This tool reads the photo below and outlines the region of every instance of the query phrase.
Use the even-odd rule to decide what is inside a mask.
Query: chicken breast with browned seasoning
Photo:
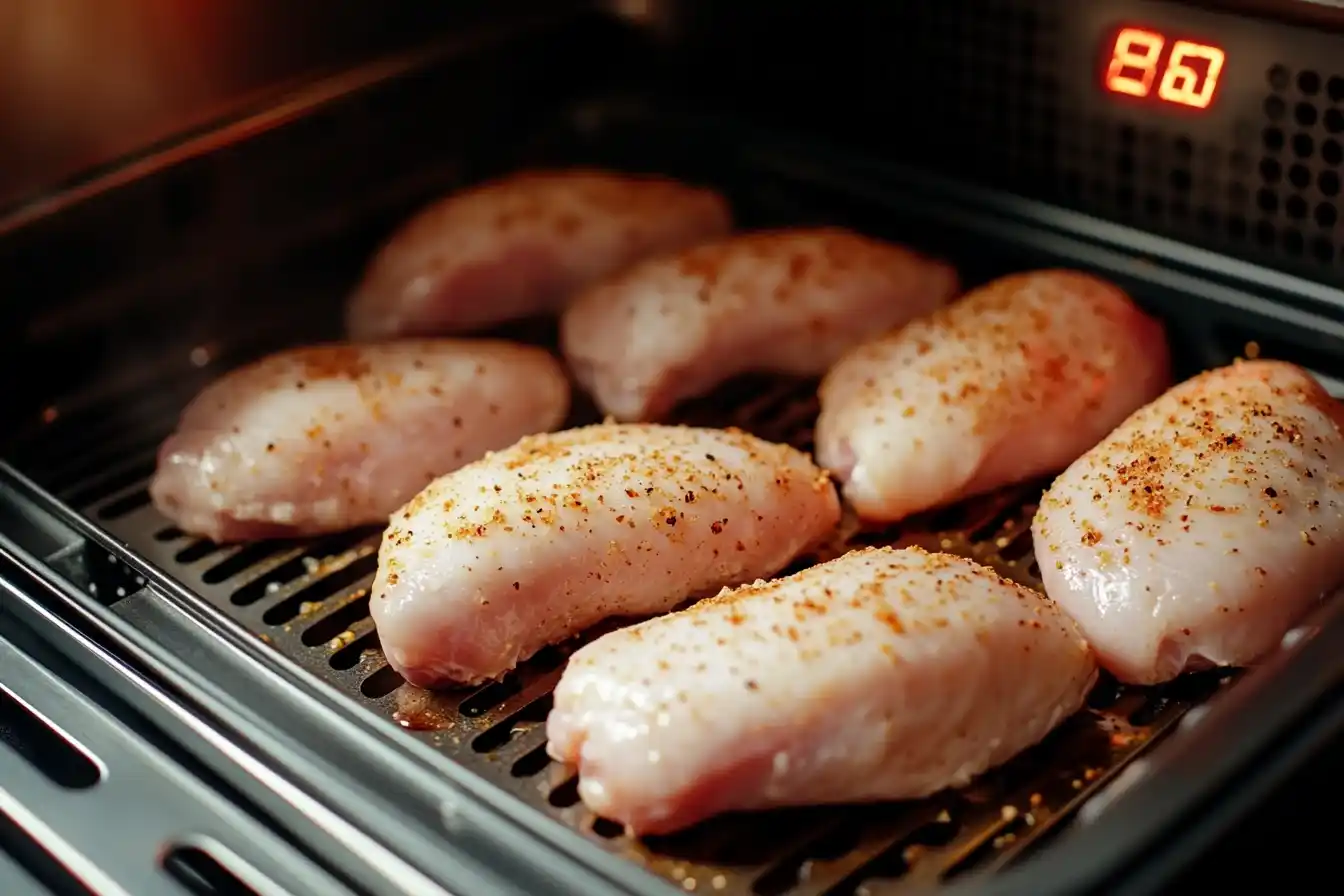
[[[680,249],[731,230],[731,213],[726,201],[714,192],[665,178],[580,169],[524,172],[450,195],[424,209],[400,228],[376,254],[347,309],[347,327],[352,338],[363,339],[416,335],[429,336],[468,332],[519,319],[557,313],[576,290],[648,256]]]
[[[904,248],[837,228],[751,232],[647,261],[582,293],[562,316],[562,346],[571,370],[603,411],[621,420],[662,419],[678,402],[702,394],[731,377],[753,371],[818,377],[851,345],[905,323],[946,303],[957,292],[956,270]]]
[[[1118,287],[1090,275],[1069,271],[1042,271],[1005,277],[980,288],[941,311],[849,351],[827,374],[820,389],[821,412],[816,427],[817,458],[843,482],[844,494],[864,519],[886,522],[1061,469],[1091,447],[1134,410],[1160,393],[1169,382],[1169,354],[1162,325],[1142,312]]]
[[[533,437],[434,482],[394,516],[381,546],[370,609],[388,660],[408,681],[424,687],[451,682],[476,682],[498,677],[544,646],[565,640],[607,618],[664,613],[686,600],[778,571],[805,549],[828,536],[840,521],[839,500],[825,473],[800,451],[732,430],[608,424]]]
[[[1282,362],[1246,362],[1208,372],[1178,385],[1134,415],[1059,477],[1043,498],[1033,529],[1036,554],[1048,594],[1079,623],[1105,666],[1123,681],[1147,684],[1168,681],[1189,668],[1248,665],[1264,655],[1315,602],[1344,581],[1344,411],[1306,371]]]
[[[185,531],[221,542],[315,534],[386,522],[390,514],[436,477],[529,434],[554,429],[563,423],[569,404],[569,384],[559,362],[540,349],[503,342],[438,340],[352,346],[327,345],[282,352],[231,372],[205,389],[185,410],[175,432],[162,444],[150,493],[157,508]]]
[[[1044,597],[964,558],[912,549],[868,548],[779,580],[737,588],[682,611],[606,635],[575,653],[562,676],[548,721],[549,753],[579,770],[579,794],[591,810],[642,834],[671,832],[725,811],[916,798],[961,785],[1035,743],[1080,707],[1096,676],[1095,662],[1073,623]]]

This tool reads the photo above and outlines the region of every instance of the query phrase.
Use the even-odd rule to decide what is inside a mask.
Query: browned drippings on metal
[[[57,470],[46,484],[65,496],[75,492],[88,502],[80,508],[142,554],[316,675],[501,788],[687,891],[750,896],[880,894],[923,888],[969,869],[1004,866],[1045,841],[1049,833],[1135,756],[1231,677],[1216,673],[1188,676],[1161,690],[1127,689],[1105,679],[1093,690],[1088,708],[1063,724],[1046,741],[959,791],[912,803],[796,809],[719,818],[671,836],[632,840],[616,824],[593,816],[579,801],[575,777],[546,756],[544,724],[565,659],[581,644],[629,620],[616,620],[579,639],[546,649],[499,682],[476,688],[431,692],[405,686],[384,661],[360,591],[370,586],[377,535],[338,536],[304,544],[217,548],[182,535],[149,506],[143,477],[131,483],[116,472],[152,459],[152,440],[140,438],[144,453],[104,464],[103,489],[93,477],[66,479]],[[1041,588],[1031,549],[1029,523],[1044,482],[1036,482],[991,494],[874,531],[847,517],[835,540],[794,563],[790,572],[865,545],[914,545],[966,555],[1029,587]],[[817,408],[814,384],[752,376],[738,380],[680,410],[676,423],[736,427],[810,451]],[[593,409],[580,398],[573,424],[595,421]],[[334,591],[328,584],[339,575],[347,579]],[[83,457],[79,469],[95,469]]]
[[[435,731],[451,726],[457,713],[456,704],[461,698],[460,694],[455,698],[451,692],[436,692],[404,684],[395,691],[395,709],[392,719],[402,727],[414,731]]]

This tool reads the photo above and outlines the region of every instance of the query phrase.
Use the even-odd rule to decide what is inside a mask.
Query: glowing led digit
[[[1158,89],[1158,96],[1163,100],[1202,109],[1208,106],[1214,94],[1225,57],[1224,51],[1214,47],[1185,41],[1176,41],[1173,45],[1169,62]],[[1207,63],[1207,72],[1201,76],[1200,71],[1187,63],[1201,60]]]
[[[1166,40],[1159,34],[1135,28],[1126,28],[1119,33],[1114,44],[1112,57],[1106,73],[1106,87],[1112,91],[1139,97],[1146,97],[1149,93],[1156,75],[1157,64]]]

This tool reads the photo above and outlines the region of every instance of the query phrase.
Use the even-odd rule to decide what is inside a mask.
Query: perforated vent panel
[[[971,87],[962,86],[957,102],[972,121],[973,142],[986,174],[1000,186],[1232,255],[1324,280],[1344,280],[1339,194],[1344,132],[1344,40],[1260,22],[1218,16],[1183,6],[1156,3],[1078,4],[1063,0],[1014,0],[992,4],[994,11],[962,28],[977,45],[959,47]],[[1213,104],[1204,111],[1133,102],[1103,91],[1099,61],[1112,45],[1111,36],[1122,26],[1138,26],[1174,39],[1187,36],[1224,48],[1228,59]]]
[[[1043,200],[1237,257],[1327,282],[1344,282],[1341,169],[1344,159],[1344,34],[1222,13],[1200,6],[1142,0],[1085,4],[1076,0],[907,0],[899,4],[843,3],[845,24],[826,31],[772,11],[758,29],[790,36],[770,48],[735,49],[732,67],[754,78],[752,107],[790,127],[808,118],[826,132],[956,178]],[[1210,106],[1200,111],[1157,101],[1156,90],[1144,102],[1103,90],[1103,72],[1122,28],[1138,28],[1164,36],[1163,67],[1178,39],[1220,47],[1226,56]]]

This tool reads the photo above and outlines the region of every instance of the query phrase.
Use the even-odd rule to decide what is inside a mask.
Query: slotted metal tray
[[[185,535],[152,508],[146,489],[157,445],[192,392],[239,358],[217,364],[185,365],[168,387],[64,419],[58,414],[32,445],[43,456],[37,480],[150,562],[202,596],[320,679],[511,794],[618,854],[644,865],[686,890],[776,896],[799,894],[893,893],[950,879],[973,869],[1006,866],[1045,841],[1057,825],[1174,725],[1185,712],[1234,678],[1229,674],[1190,676],[1162,689],[1131,689],[1103,680],[1092,693],[1087,707],[1042,744],[964,789],[915,803],[807,809],[724,817],[675,835],[634,841],[613,822],[592,816],[578,800],[575,776],[546,757],[543,724],[567,655],[583,640],[547,649],[497,684],[436,694],[406,686],[382,657],[367,606],[380,533],[364,530],[307,541],[223,547]],[[1044,482],[1009,489],[876,532],[847,522],[843,536],[798,567],[866,544],[916,545],[969,556],[1030,587],[1041,587],[1031,548],[1029,523]],[[696,425],[729,425],[809,450],[816,410],[814,383],[748,378],[683,408],[679,420]],[[95,573],[87,583],[92,589],[135,587]],[[571,423],[592,422],[592,410],[581,406]]]

